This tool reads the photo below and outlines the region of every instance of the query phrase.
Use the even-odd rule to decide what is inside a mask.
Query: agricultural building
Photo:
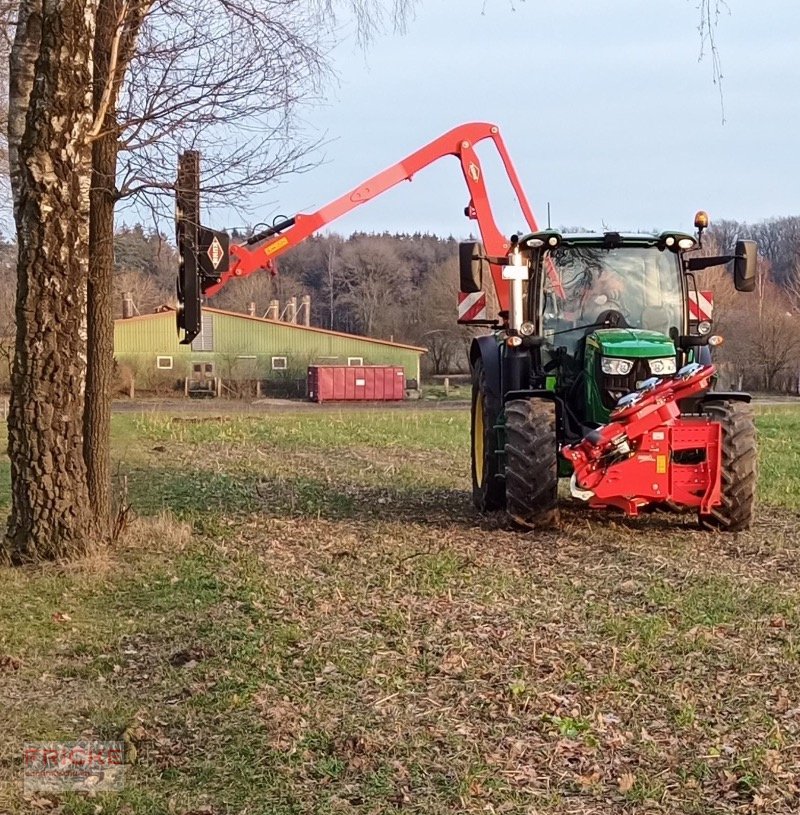
[[[402,366],[409,386],[419,382],[420,358],[426,349],[403,344],[204,307],[201,332],[190,345],[179,345],[175,324],[175,311],[170,309],[156,313],[115,320],[114,346],[118,371],[126,389],[161,390],[186,386],[186,390],[216,382],[233,387],[252,382],[255,391],[280,395],[299,395],[304,393],[308,365],[385,365]]]

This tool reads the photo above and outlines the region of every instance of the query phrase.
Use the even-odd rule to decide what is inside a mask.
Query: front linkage
[[[637,516],[642,508],[655,504],[669,504],[698,508],[700,518],[708,517],[722,502],[722,425],[709,416],[681,414],[679,402],[707,391],[715,372],[714,366],[693,363],[683,368],[673,379],[650,379],[638,390],[622,398],[610,417],[610,423],[590,432],[580,443],[563,447],[562,454],[574,467],[571,485],[571,494],[597,508],[612,506],[620,509],[630,516]]]

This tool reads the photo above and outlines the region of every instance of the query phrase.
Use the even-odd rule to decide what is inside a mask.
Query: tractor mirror
[[[488,269],[488,262],[481,242],[464,242],[459,244],[460,284],[460,291],[467,293],[481,292],[484,272]]]
[[[736,242],[734,258],[734,281],[736,290],[742,292],[751,292],[755,290],[757,277],[757,242],[750,240],[741,240]]]

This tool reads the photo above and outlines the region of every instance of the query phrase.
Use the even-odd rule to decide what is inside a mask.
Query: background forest
[[[429,349],[424,359],[427,375],[464,370],[466,348],[474,330],[455,324],[458,283],[457,239],[426,234],[355,234],[345,237],[335,234],[312,237],[281,258],[278,276],[261,273],[230,284],[210,303],[216,307],[245,313],[254,302],[257,314],[264,315],[271,299],[280,299],[282,306],[290,296],[311,295],[311,325],[420,345]],[[728,251],[738,237],[758,240],[762,269],[762,284],[755,296],[737,296],[726,269],[713,269],[698,275],[698,287],[715,292],[715,331],[726,339],[716,354],[725,387],[798,393],[800,389],[800,217],[782,217],[751,224],[723,220],[716,223],[706,234],[704,252],[711,254]],[[135,307],[142,315],[174,300],[174,279],[177,262],[175,249],[163,236],[137,225],[118,229],[115,242],[115,316],[120,317],[123,292],[132,292]],[[0,387],[7,388],[13,333],[13,279],[16,248],[6,241],[0,245]]]

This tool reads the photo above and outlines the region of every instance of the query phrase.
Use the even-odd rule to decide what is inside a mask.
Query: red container
[[[402,366],[321,366],[313,365],[308,368],[307,387],[308,398],[312,401],[392,401],[403,400],[405,396],[405,372]]]

